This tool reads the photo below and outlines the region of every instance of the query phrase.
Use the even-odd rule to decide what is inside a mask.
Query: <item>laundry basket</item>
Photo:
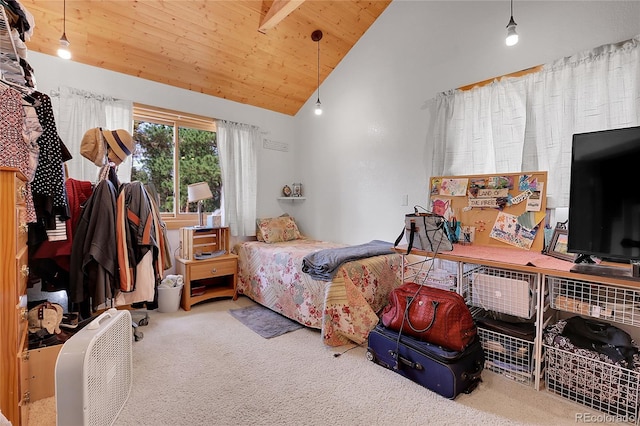
[[[168,275],[157,288],[158,294],[158,312],[165,313],[169,313],[179,311],[181,297],[183,286],[183,280],[181,275]]]

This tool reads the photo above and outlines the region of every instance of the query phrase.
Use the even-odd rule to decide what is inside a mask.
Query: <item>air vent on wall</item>
[[[265,149],[278,150],[276,151],[288,152],[289,148],[289,147],[288,143],[275,141],[267,139],[263,139],[263,146]]]

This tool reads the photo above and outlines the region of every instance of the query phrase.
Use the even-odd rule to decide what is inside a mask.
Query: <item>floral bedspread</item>
[[[234,252],[239,255],[238,292],[279,313],[308,327],[321,329],[324,344],[338,346],[351,342],[364,343],[379,319],[377,313],[387,304],[389,291],[401,284],[402,255],[394,253],[348,262],[342,265],[331,282],[315,280],[302,271],[302,260],[306,254],[323,249],[345,246],[337,243],[305,239],[270,244],[256,241],[245,242],[235,245]]]

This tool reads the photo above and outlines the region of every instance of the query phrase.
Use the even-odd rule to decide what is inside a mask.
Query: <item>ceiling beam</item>
[[[267,13],[263,18],[258,31],[262,33],[266,33],[266,31],[273,28],[306,0],[274,0],[272,5]]]

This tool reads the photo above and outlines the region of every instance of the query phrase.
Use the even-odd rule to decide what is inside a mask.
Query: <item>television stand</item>
[[[571,272],[604,277],[620,278],[630,280],[640,281],[640,269],[635,264],[632,268],[624,267],[611,266],[599,264],[577,263],[570,270]]]

